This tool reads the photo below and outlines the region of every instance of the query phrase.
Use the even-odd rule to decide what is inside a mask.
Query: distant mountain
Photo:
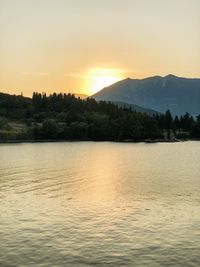
[[[160,112],[155,111],[155,110],[143,108],[143,107],[137,105],[125,103],[123,102],[113,101],[111,101],[119,107],[131,108],[134,111],[143,113],[147,113],[149,115],[160,114]]]
[[[88,96],[89,95],[76,93],[74,94],[77,99],[78,97],[82,99],[84,99],[88,97]]]
[[[195,116],[200,113],[200,79],[196,78],[185,78],[177,77],[173,75],[168,75],[164,77],[156,76],[143,79],[132,79],[128,78],[124,80],[118,82],[110,86],[106,87],[92,96],[94,98],[97,100],[101,100],[117,102],[121,102],[140,106],[141,108],[156,110],[160,112],[164,112],[168,109],[174,114],[181,115],[187,112]]]

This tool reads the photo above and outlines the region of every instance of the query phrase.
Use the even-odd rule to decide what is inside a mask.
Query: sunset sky
[[[126,77],[139,78],[156,75],[165,75],[172,73],[178,76],[195,77],[200,77],[200,0],[194,0],[79,0],[0,0],[0,91],[18,94],[31,95],[33,91],[58,92],[71,92],[91,94],[99,90],[103,87]]]

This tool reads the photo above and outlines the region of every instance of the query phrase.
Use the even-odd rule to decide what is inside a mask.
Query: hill
[[[142,113],[145,113],[151,116],[153,115],[160,114],[160,112],[155,111],[155,110],[143,108],[143,107],[133,104],[123,103],[125,102],[112,101],[112,103],[113,103],[119,107],[129,108],[134,111]]]
[[[122,102],[127,103],[133,105],[137,105],[143,108],[155,110],[163,113],[164,112],[169,109],[173,115],[181,115],[187,112],[194,116],[198,115],[200,111],[200,79],[194,78],[187,78],[177,77],[173,75],[168,75],[164,77],[156,76],[143,79],[132,79],[128,78],[118,82],[110,86],[103,89],[92,96],[98,101],[100,100],[118,102]]]
[[[83,94],[75,93],[75,95],[74,93],[75,97],[83,99],[85,99],[89,96],[85,94]]]
[[[200,138],[200,114],[196,120],[187,113],[183,116],[173,118],[168,110],[165,114],[149,114],[133,111],[130,105],[119,103],[115,104],[110,102],[102,101],[97,101],[92,98],[81,99],[76,97],[72,94],[58,94],[54,93],[48,96],[44,92],[43,94],[34,92],[32,98],[28,98],[21,96],[11,95],[0,93],[0,142],[13,141],[24,141],[71,140],[84,140],[123,141],[166,140],[171,141],[182,138]]]

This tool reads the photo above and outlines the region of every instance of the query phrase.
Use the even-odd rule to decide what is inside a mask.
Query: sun
[[[87,82],[88,92],[89,90],[91,95],[93,95],[94,94],[105,87],[106,87],[124,78],[122,76],[122,71],[119,69],[98,68],[90,68],[87,72]]]

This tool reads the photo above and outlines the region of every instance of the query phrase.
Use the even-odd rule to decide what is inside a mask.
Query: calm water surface
[[[85,142],[69,143],[49,143],[0,145],[0,266],[68,266],[72,267],[85,266],[146,266],[150,267],[165,266],[200,266],[200,142],[195,142],[156,144],[106,143]]]

